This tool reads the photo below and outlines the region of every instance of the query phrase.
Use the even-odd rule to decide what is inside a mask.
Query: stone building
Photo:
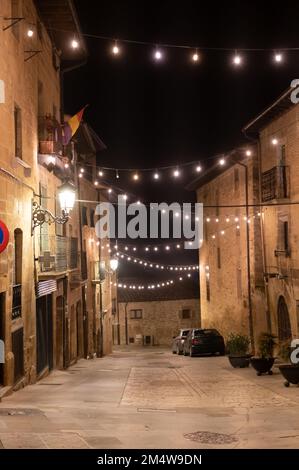
[[[69,221],[65,224],[55,223],[32,227],[33,202],[56,217],[62,214],[56,195],[64,179],[70,179],[77,185],[78,174],[76,158],[82,157],[75,141],[66,147],[62,147],[60,136],[63,113],[61,91],[62,76],[72,68],[81,65],[86,57],[86,51],[72,0],[61,0],[54,2],[43,0],[2,0],[1,4],[0,41],[0,219],[8,228],[9,242],[5,250],[0,253],[0,338],[5,344],[5,364],[0,370],[0,396],[9,391],[34,382],[54,368],[65,368],[81,357],[93,356],[97,351],[89,332],[93,323],[93,332],[97,330],[95,309],[87,315],[86,288],[86,275],[83,245],[86,237],[80,223],[81,214],[79,203],[75,204]],[[112,329],[109,324],[104,350],[110,352]],[[69,45],[75,36],[80,42],[80,48],[74,51]],[[89,256],[90,262],[98,260],[98,252]],[[59,32],[54,33],[53,29],[71,31],[68,36]],[[51,26],[51,36],[46,30]],[[98,196],[93,196],[93,200],[98,201]]]
[[[203,327],[215,327],[226,337],[232,332],[247,334],[251,338],[253,343],[259,332],[267,329],[267,321],[264,291],[260,222],[258,164],[257,153],[254,145],[244,148],[239,148],[215,158],[216,162],[211,168],[190,184],[189,189],[197,190],[197,201],[203,204],[203,227],[204,237],[199,251],[200,269],[200,283],[201,323]],[[248,184],[248,214],[246,210],[246,171]]]
[[[197,286],[189,283],[172,288],[164,288],[157,291],[139,291],[135,290],[119,289],[118,298],[118,310],[120,329],[120,344],[143,345],[156,345],[171,346],[173,338],[181,328],[188,328],[200,326],[200,313],[199,294]]]
[[[252,138],[256,138],[259,144],[260,179],[262,211],[261,225],[262,229],[263,266],[269,313],[269,328],[278,336],[281,341],[294,337],[298,338],[299,332],[299,252],[298,248],[299,230],[298,208],[299,194],[299,165],[298,160],[299,138],[298,118],[299,106],[292,103],[290,97],[292,90],[288,90],[265,110],[254,119],[244,128],[244,132]]]

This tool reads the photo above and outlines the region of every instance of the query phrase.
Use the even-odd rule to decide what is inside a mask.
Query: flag
[[[62,144],[64,145],[68,145],[68,144],[77,131],[79,127],[85,110],[88,105],[87,104],[84,108],[79,111],[79,112],[69,119],[69,121],[65,123],[63,127]]]

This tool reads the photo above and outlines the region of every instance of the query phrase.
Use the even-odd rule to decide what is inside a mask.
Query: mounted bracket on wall
[[[24,61],[26,62],[28,61],[43,51],[40,50],[28,50],[23,52],[26,54],[28,54],[30,55],[26,57]]]

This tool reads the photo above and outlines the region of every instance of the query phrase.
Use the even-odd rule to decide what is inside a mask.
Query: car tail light
[[[192,342],[193,346],[194,345],[200,344],[200,340],[198,339],[193,339]]]

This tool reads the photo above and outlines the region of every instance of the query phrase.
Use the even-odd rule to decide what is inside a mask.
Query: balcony
[[[277,199],[285,199],[289,197],[289,190],[288,192],[289,184],[289,167],[283,166],[277,166],[263,173],[262,174],[262,202],[266,202],[271,201]]]
[[[39,148],[39,154],[44,155],[57,155],[62,153],[62,147],[61,140],[59,137],[61,134],[61,127],[59,123],[53,116],[49,115],[39,116],[38,121]]]
[[[78,239],[73,237],[52,236],[45,234],[41,234],[39,237],[39,252],[40,254],[38,258],[39,263],[40,273],[62,273],[71,270],[79,269],[79,262]]]
[[[20,285],[14,285],[13,288],[13,293],[12,312],[12,320],[14,320],[21,317],[22,315],[22,285],[18,284]]]

